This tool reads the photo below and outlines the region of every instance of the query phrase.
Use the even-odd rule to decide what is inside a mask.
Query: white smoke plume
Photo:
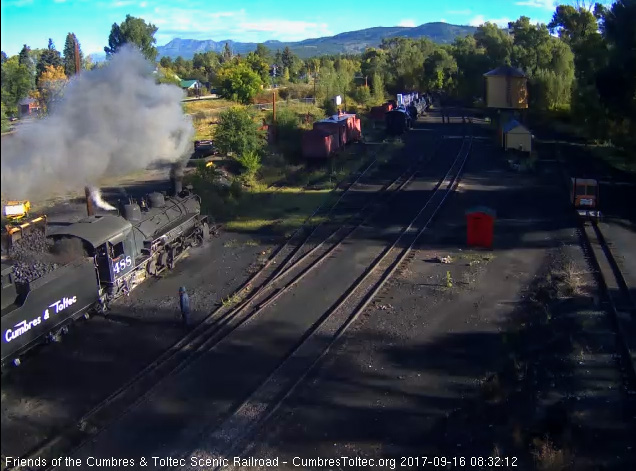
[[[147,168],[150,164],[160,162],[176,162],[187,159],[194,130],[190,118],[184,114],[181,105],[183,91],[174,85],[156,84],[152,65],[133,47],[125,47],[110,59],[104,67],[85,72],[73,78],[65,88],[63,96],[47,117],[17,130],[15,134],[2,139],[1,179],[3,199],[38,199],[82,189],[85,186],[97,187],[100,179],[124,175]]]
[[[94,204],[98,207],[105,210],[112,211],[118,209],[105,201],[104,201],[102,197],[101,192],[98,188],[93,187],[89,189],[91,198]]]

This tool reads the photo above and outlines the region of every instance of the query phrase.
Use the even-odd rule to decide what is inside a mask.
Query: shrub
[[[352,98],[357,102],[363,105],[367,106],[371,103],[372,99],[371,91],[370,91],[369,87],[364,86],[360,86],[355,89],[352,94]]]
[[[326,98],[323,103],[323,108],[325,109],[325,113],[329,116],[333,115],[337,113],[337,107],[334,102],[330,99]]]
[[[214,141],[219,151],[223,153],[241,156],[247,153],[252,152],[258,153],[262,150],[265,144],[263,133],[259,129],[259,125],[256,121],[254,115],[249,112],[246,108],[240,107],[233,107],[220,113],[217,126],[214,131]]]
[[[246,183],[252,183],[257,173],[261,166],[261,160],[260,156],[257,152],[253,151],[247,151],[242,154],[236,159],[242,166],[244,170],[242,177]]]

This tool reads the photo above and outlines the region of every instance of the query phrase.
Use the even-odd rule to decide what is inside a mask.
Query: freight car
[[[36,345],[48,340],[55,340],[66,330],[69,323],[93,310],[106,313],[112,300],[127,294],[145,279],[172,267],[190,246],[197,245],[210,238],[208,217],[201,215],[199,197],[192,193],[190,186],[184,189],[179,175],[172,174],[172,193],[169,197],[163,193],[151,193],[137,202],[130,200],[121,206],[119,215],[94,215],[49,232],[45,242],[49,250],[33,268],[15,263],[2,263],[2,301],[1,324],[2,333],[1,354],[3,371],[8,364],[20,365],[20,356]],[[40,269],[48,261],[52,269]]]
[[[385,117],[386,121],[386,133],[389,135],[401,135],[412,127],[412,118],[408,111],[401,106],[386,113]]]

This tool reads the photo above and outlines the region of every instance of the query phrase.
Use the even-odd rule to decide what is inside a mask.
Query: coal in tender
[[[64,240],[56,242],[45,237],[44,231],[34,231],[14,243],[8,253],[14,264],[13,271],[17,282],[30,282],[51,272],[60,266],[84,255],[80,240]]]

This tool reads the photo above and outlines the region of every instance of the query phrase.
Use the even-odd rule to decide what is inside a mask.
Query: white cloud
[[[501,27],[506,27],[511,20],[509,18],[505,18],[494,19],[492,18],[486,19],[484,15],[475,15],[469,22],[469,26],[479,26],[487,22],[493,23]]]
[[[112,7],[117,8],[125,7],[128,6],[132,5],[136,3],[136,1],[132,0],[120,0],[112,3]]]
[[[242,42],[259,42],[271,39],[285,41],[293,41],[316,37],[334,35],[326,23],[290,20],[273,18],[250,18],[244,9],[233,11],[212,12],[202,9],[164,6],[154,8],[153,12],[147,14],[147,20],[160,27],[156,35],[158,44],[164,44],[177,37],[192,39],[211,39],[216,41],[229,39],[238,40]]]
[[[467,9],[463,9],[465,10],[451,10],[446,12],[447,14],[456,15],[467,15],[471,14],[471,10]]]
[[[141,8],[145,8],[147,6],[147,2],[144,1],[139,4],[139,5]]]
[[[443,23],[447,23],[447,20],[443,18],[439,20],[439,21]]]
[[[554,0],[522,0],[524,1],[519,1],[514,4],[521,6],[528,6],[537,8],[541,8],[549,10],[555,10],[557,2]]]
[[[65,0],[54,0],[55,3],[64,3],[67,1]]]
[[[398,26],[403,27],[415,27],[416,25],[415,21],[411,19],[402,19],[398,24]]]
[[[284,20],[280,19],[276,20],[269,20],[249,21],[238,23],[238,29],[248,32],[265,32],[278,33],[277,37],[297,38],[318,37],[331,34],[326,23],[317,23],[301,21]]]

